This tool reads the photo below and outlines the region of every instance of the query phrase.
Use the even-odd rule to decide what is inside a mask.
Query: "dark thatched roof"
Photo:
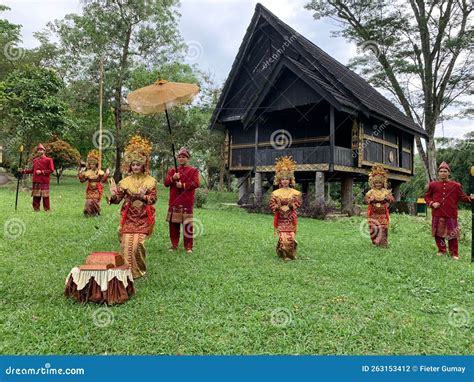
[[[279,19],[261,4],[257,4],[255,11],[223,89],[212,118],[210,128],[214,128],[215,123],[222,122],[221,118],[229,103],[229,94],[231,90],[240,87],[238,111],[232,120],[241,120],[245,124],[253,116],[261,101],[269,78],[276,78],[275,74],[258,78],[256,73],[249,75],[249,69],[244,67],[254,44],[272,45],[262,39],[253,38],[263,26],[272,28],[272,32],[281,38],[281,41],[291,41],[291,49],[278,54],[277,62],[271,66],[272,73],[277,70],[281,71],[283,67],[292,71],[311,86],[320,95],[339,110],[352,110],[354,114],[360,113],[390,122],[395,126],[410,133],[426,137],[426,132],[409,118],[360,76],[330,56],[310,41]],[[236,81],[245,70],[248,80],[240,84]]]

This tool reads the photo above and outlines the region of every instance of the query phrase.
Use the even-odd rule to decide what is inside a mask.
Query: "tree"
[[[173,136],[176,147],[185,146],[191,150],[193,163],[197,166],[204,177],[205,185],[211,189],[217,177],[218,181],[222,172],[222,184],[224,175],[224,162],[222,158],[222,149],[224,141],[224,136],[221,132],[209,130],[208,125],[219,94],[220,89],[215,86],[209,74],[202,73],[186,64],[172,63],[161,66],[159,71],[162,78],[177,82],[199,83],[201,87],[201,91],[192,104],[175,107],[169,111]],[[171,142],[164,113],[160,113],[152,116],[144,116],[134,113],[126,113],[123,120],[124,126],[124,134],[130,135],[137,131],[151,140],[154,148],[153,153],[152,168],[160,167],[164,171],[160,174],[164,177],[166,169],[172,166]],[[132,70],[130,81],[125,85],[129,88],[136,89],[153,83],[157,77],[156,71],[148,70],[144,65]]]
[[[46,154],[53,159],[55,167],[55,175],[57,179],[57,184],[59,184],[60,177],[62,176],[64,169],[73,166],[79,165],[81,159],[79,151],[71,146],[70,144],[60,139],[57,139],[44,145],[46,149]]]
[[[44,34],[42,35],[43,49],[49,52],[56,50],[57,58],[50,57],[50,63],[58,65],[62,69],[62,74],[67,81],[82,80],[98,83],[99,61],[104,58],[105,81],[104,86],[105,111],[109,104],[113,109],[115,132],[116,158],[114,178],[120,179],[121,156],[123,144],[122,125],[124,86],[130,75],[131,70],[138,64],[145,64],[149,66],[157,66],[165,62],[183,47],[176,27],[178,15],[175,8],[178,4],[177,0],[150,1],[146,0],[111,0],[106,2],[84,1],[83,15],[69,14],[64,19],[49,24],[50,31],[54,33],[59,40],[59,46],[54,47]]]
[[[7,19],[0,19],[0,82],[8,73],[16,68],[17,62],[21,59],[24,54],[24,50],[17,45],[21,42],[20,32],[22,26],[10,23]],[[9,7],[0,4],[0,13],[11,10]]]
[[[470,169],[474,160],[474,133],[471,132],[464,135],[463,139],[447,138],[436,138],[437,152],[437,156],[440,162],[445,161],[450,165],[451,171],[450,178],[462,184],[463,189],[467,194],[469,191],[470,173]],[[403,198],[409,198],[422,197],[426,189],[426,177],[420,157],[417,155],[415,158],[415,177],[408,182],[402,185],[401,190]]]
[[[472,112],[472,106],[461,98],[474,83],[472,51],[469,47],[474,34],[468,18],[473,9],[469,0],[439,0],[435,1],[413,0],[406,1],[372,0],[331,0],[325,1],[313,0],[305,6],[314,13],[314,19],[329,17],[340,23],[342,29],[335,33],[357,44],[369,54],[364,54],[351,61],[351,66],[360,69],[369,82],[391,93],[407,115],[426,130],[428,137],[425,150],[420,139],[415,140],[429,180],[435,179],[436,173],[436,150],[434,137],[436,124],[442,120],[456,116],[448,114],[448,106],[462,106],[467,108],[459,112],[457,116],[468,117]]]
[[[4,81],[0,83],[0,138],[2,142],[7,142],[6,147],[7,155],[18,148],[19,144],[24,144],[27,151],[30,151],[34,142],[50,140],[55,135],[64,134],[73,124],[69,117],[68,111],[65,103],[59,99],[59,94],[64,85],[62,81],[53,70],[29,66],[25,66],[11,72]]]

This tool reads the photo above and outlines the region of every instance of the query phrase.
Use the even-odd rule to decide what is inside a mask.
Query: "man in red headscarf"
[[[190,157],[189,151],[183,147],[178,151],[178,171],[174,168],[170,169],[164,182],[165,187],[170,187],[169,206],[167,217],[169,224],[169,229],[171,244],[170,250],[176,250],[178,246],[180,237],[180,227],[183,223],[184,246],[187,253],[192,253],[193,245],[193,210],[195,189],[199,187],[199,173],[197,169],[188,165]]]
[[[449,180],[450,168],[446,162],[442,162],[438,169],[438,181],[434,181],[429,183],[427,192],[425,194],[425,200],[428,206],[432,208],[432,233],[435,239],[438,250],[437,256],[443,256],[446,252],[446,246],[445,239],[448,240],[450,256],[454,259],[459,260],[458,249],[458,242],[460,231],[457,220],[458,212],[458,202],[470,203],[474,198],[474,193],[469,196],[465,195],[460,184],[454,181]]]
[[[43,198],[43,207],[45,211],[49,211],[50,209],[49,191],[50,181],[50,175],[55,171],[53,160],[45,155],[46,149],[42,144],[38,144],[37,151],[38,156],[33,161],[33,167],[30,169],[22,169],[18,170],[23,174],[33,174],[33,186],[32,188],[33,204],[34,211],[40,211],[40,206],[41,198]]]

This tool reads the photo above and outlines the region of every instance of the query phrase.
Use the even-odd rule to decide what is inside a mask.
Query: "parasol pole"
[[[471,223],[472,221],[471,228],[472,237],[471,240],[471,262],[474,262],[474,211],[474,203],[471,199]],[[471,166],[470,187],[470,194],[474,194],[474,166]]]
[[[19,194],[19,190],[20,182],[22,178],[22,176],[17,178],[16,196],[15,203],[15,211],[17,211],[18,199]],[[20,145],[20,150],[19,148],[20,153],[19,160],[19,164],[18,168],[21,169],[22,159],[22,155],[24,150],[24,146],[22,145]]]
[[[176,159],[174,142],[171,130],[171,127],[167,109],[165,106],[165,113],[167,121],[169,133],[171,138],[172,151],[173,155],[174,163],[176,172],[178,172],[177,160]]]
[[[99,104],[99,158],[98,169],[99,171],[102,167],[102,131],[103,101],[103,58],[101,58],[100,61],[100,92],[99,99],[100,97]]]

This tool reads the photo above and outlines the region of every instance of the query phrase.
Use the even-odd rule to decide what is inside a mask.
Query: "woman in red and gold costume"
[[[124,163],[122,169],[124,174],[129,175],[116,185],[111,181],[110,189],[112,196],[108,203],[117,204],[124,200],[121,210],[121,218],[119,228],[122,254],[125,262],[131,266],[133,277],[138,278],[144,275],[146,271],[144,242],[153,232],[155,221],[155,210],[154,205],[157,199],[157,180],[149,175],[149,158],[151,151],[151,145],[149,141],[139,136],[133,136],[125,148]]]
[[[100,215],[100,203],[103,191],[102,183],[107,181],[110,172],[108,168],[105,172],[99,168],[100,155],[97,150],[91,150],[87,157],[87,169],[84,168],[79,171],[78,176],[81,183],[88,182],[86,190],[86,199],[84,209],[84,216],[93,216]]]
[[[370,236],[373,244],[377,246],[384,247],[388,247],[389,210],[389,205],[394,202],[394,198],[392,195],[391,190],[387,189],[387,173],[383,166],[377,165],[372,167],[372,170],[369,174],[369,184],[371,188],[366,194],[364,200],[368,205],[368,214],[367,212]]]
[[[301,193],[293,188],[295,185],[294,171],[296,165],[292,158],[286,156],[276,160],[276,171],[274,184],[280,188],[272,192],[270,203],[270,207],[274,213],[274,229],[278,232],[279,238],[276,249],[277,255],[285,261],[296,259],[296,253],[297,243],[295,239],[297,224],[297,215],[296,210],[301,204]]]

